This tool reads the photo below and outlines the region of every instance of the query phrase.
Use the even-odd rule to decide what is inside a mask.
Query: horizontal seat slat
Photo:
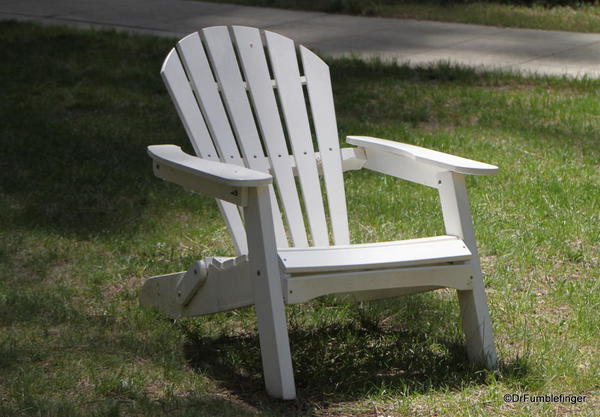
[[[472,254],[461,239],[454,236],[440,236],[436,237],[379,243],[325,247],[318,247],[297,249],[293,248],[278,250],[279,258],[285,272],[289,274],[299,274],[335,271],[365,270],[379,268],[395,268],[410,266],[466,261],[471,258]]]

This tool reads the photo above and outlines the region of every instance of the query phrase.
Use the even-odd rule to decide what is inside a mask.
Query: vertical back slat
[[[301,207],[290,160],[287,149],[283,130],[262,43],[258,29],[238,26],[232,26],[235,43],[252,100],[255,112],[269,158],[285,211],[292,240],[295,247],[308,247],[308,242]]]
[[[197,32],[189,35],[178,42],[177,49],[181,60],[188,75],[192,87],[195,93],[206,123],[219,153],[221,161],[238,165],[244,165],[220,97],[217,84],[214,79],[198,33]]]
[[[314,246],[329,246],[329,240],[323,200],[307,112],[307,108],[303,93],[294,42],[290,39],[271,32],[264,31],[272,70],[277,86],[277,91],[296,164],[298,175],[304,198],[304,202]]]
[[[208,28],[202,31],[202,37],[216,78],[221,88],[224,102],[226,106],[246,164],[250,168],[268,172],[269,167],[265,163],[264,155],[246,92],[243,83],[227,27],[220,26]],[[213,127],[215,136],[218,142],[227,142],[227,148],[232,150],[236,145],[230,126],[212,75],[208,73],[208,68],[199,71],[209,86],[205,89],[204,83],[198,83],[197,87],[199,95],[206,96],[206,109],[209,122]],[[287,247],[288,243],[273,187],[269,185],[277,243],[277,247]],[[190,48],[202,50],[202,45],[198,45],[199,38],[193,41],[197,45],[189,44]],[[204,55],[203,51],[194,53]],[[200,59],[207,60],[205,56]]]
[[[161,70],[161,75],[178,113],[194,149],[197,155],[203,158],[213,160],[219,160],[218,156],[193,93],[191,89],[183,67],[175,49],[172,49],[165,61]],[[220,211],[224,217],[235,246],[236,252],[240,255],[248,253],[246,235],[242,220],[236,205],[221,200],[217,200]]]
[[[300,46],[300,51],[314,125],[323,167],[323,172],[332,227],[335,245],[349,244],[349,233],[341,158],[329,69],[327,65],[317,56],[304,46]]]

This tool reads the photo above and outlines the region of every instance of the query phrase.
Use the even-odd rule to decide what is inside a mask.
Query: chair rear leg
[[[253,286],[264,377],[267,391],[273,397],[284,399],[295,399],[296,395],[288,333],[276,247],[272,214],[268,191],[266,187],[248,189],[248,205],[245,209],[245,219],[249,253],[249,278],[253,279]]]
[[[457,236],[463,239],[473,256],[471,263],[473,267],[473,289],[468,291],[458,291],[458,296],[464,333],[466,338],[467,353],[472,362],[485,365],[489,369],[494,369],[498,363],[494,343],[494,338],[488,310],[487,299],[484,289],[480,264],[473,228],[467,192],[464,179],[464,175],[451,172],[445,172],[438,175],[439,184],[438,188],[445,226],[447,234]]]

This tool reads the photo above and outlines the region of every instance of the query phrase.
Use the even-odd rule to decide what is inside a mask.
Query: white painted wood
[[[326,247],[295,248],[277,249],[281,253],[296,252],[328,251],[336,251],[340,249],[358,249],[376,247],[383,247],[396,246],[404,244],[415,244],[457,240],[457,237],[453,235],[441,235],[432,237],[418,238],[405,240],[377,242],[354,244],[338,245]]]
[[[275,397],[285,399],[294,399],[296,395],[283,297],[282,280],[278,264],[271,208],[267,187],[249,189],[249,203],[244,212],[246,220],[249,246],[249,274],[253,283],[255,304],[257,317],[263,369],[266,387],[269,394]]]
[[[423,292],[436,290],[442,288],[437,286],[414,286],[416,287],[411,287],[388,289],[384,289],[361,291],[356,291],[348,293],[337,293],[335,298],[340,297],[354,301],[368,301],[391,298],[419,293]]]
[[[343,171],[360,170],[365,166],[367,160],[365,152],[363,148],[341,148],[342,163]],[[317,154],[317,158],[319,165],[323,165],[320,162],[320,154]],[[321,173],[321,167],[320,170]]]
[[[383,269],[369,271],[347,272],[291,277],[284,278],[284,290],[287,304],[294,304],[308,301],[324,295],[357,291],[378,290],[427,286],[456,288],[469,291],[472,287],[472,269],[470,265],[461,264],[459,265],[443,265],[423,267]]]
[[[210,261],[210,264],[222,270],[226,270],[230,268],[234,267],[242,263],[247,263],[248,259],[246,255],[242,256],[234,257],[210,257],[205,259]]]
[[[299,77],[301,85],[306,85],[306,77],[302,76]],[[272,87],[275,89],[279,88],[278,87],[277,81],[274,79],[271,80],[272,84]],[[243,84],[244,88],[248,89],[248,86],[246,82],[243,82]],[[219,84],[218,86],[219,90],[221,88]]]
[[[172,49],[166,58],[161,69],[161,76],[173,101],[188,136],[197,155],[210,160],[218,160],[214,147],[192,91],[187,80],[185,73],[175,49]],[[245,233],[239,211],[236,206],[224,201],[217,200],[217,204],[224,218],[231,236],[237,253],[240,254],[247,253],[247,246]]]
[[[266,171],[269,165],[265,165],[263,161],[265,157],[246,91],[246,84],[242,78],[237,60],[227,27],[223,26],[218,26],[203,29],[200,33],[208,55],[215,77],[218,82],[229,117],[237,139],[237,143],[245,160],[246,167]],[[272,207],[277,243],[277,247],[289,247],[280,211],[273,187],[269,185],[269,190]]]
[[[188,172],[172,168],[155,162],[153,166],[154,175],[164,180],[170,182],[180,185],[188,190],[213,197],[221,201],[233,204],[236,206],[245,206],[247,203],[247,187],[232,186],[216,182],[193,174]]]
[[[200,260],[192,263],[185,274],[179,280],[176,287],[176,302],[181,305],[187,305],[192,298],[199,289],[206,281],[208,274],[208,266],[204,260]]]
[[[205,258],[204,261],[207,266],[207,279],[198,292],[190,301],[181,315],[183,317],[189,317],[227,311],[232,309],[254,304],[254,299],[252,287],[252,282],[249,277],[248,260],[247,256],[240,256],[235,258]]]
[[[232,239],[235,251],[237,255],[243,255],[248,253],[246,235],[243,222],[239,210],[239,203],[217,200],[217,203],[219,210],[225,221],[228,232]]]
[[[430,187],[437,188],[438,184],[437,174],[443,172],[443,168],[419,162],[405,156],[367,147],[363,148],[366,154],[366,162],[363,168],[399,178]]]
[[[329,246],[329,240],[319,176],[315,156],[306,105],[301,83],[294,42],[288,38],[268,31],[264,32],[272,70],[277,83],[279,100],[286,125],[288,138],[291,145],[302,191],[303,199],[314,246]]]
[[[234,187],[248,187],[265,186],[273,182],[270,174],[246,168],[221,162],[204,159],[192,156],[182,151],[180,147],[175,145],[153,145],[148,147],[148,153],[155,162],[155,167],[158,163],[162,167],[168,167],[178,171],[185,172],[209,181]]]
[[[232,29],[236,47],[245,78],[248,84],[254,110],[271,165],[284,209],[289,230],[295,247],[307,247],[308,243],[306,231],[295,180],[289,159],[283,130],[279,116],[279,112],[273,90],[266,59],[260,34],[258,29],[233,25]]]
[[[420,162],[434,165],[457,173],[477,175],[494,175],[499,171],[496,166],[440,152],[421,147],[383,139],[361,136],[348,136],[346,140],[349,144],[383,151],[408,157]]]
[[[420,239],[391,242],[384,244],[374,244],[352,245],[348,247],[338,247],[298,249],[291,248],[279,251],[280,260],[285,272],[289,274],[310,273],[330,271],[360,270],[390,268],[419,265],[466,261],[471,259],[471,253],[462,240],[454,237],[445,236],[440,238],[427,240]]]
[[[215,149],[193,93],[191,89],[182,65],[175,49],[172,49],[165,60],[161,71],[161,75],[169,92],[192,144],[197,155],[203,158],[213,160],[218,160],[218,156]]]
[[[350,242],[344,186],[337,128],[331,84],[328,66],[315,54],[303,46],[299,47],[304,73],[306,79],[312,117],[323,167],[324,179],[333,235],[335,244],[346,244]]]
[[[205,258],[208,269],[206,280],[198,290],[185,305],[180,304],[177,292],[179,283],[186,272],[181,272],[149,278],[145,281],[140,294],[140,301],[142,305],[155,308],[169,317],[174,319],[184,317],[191,317],[222,312],[254,304],[252,281],[249,276],[247,261],[235,263],[227,268],[220,267],[217,262],[213,262],[213,258]]]
[[[197,98],[207,125],[219,154],[221,161],[238,165],[244,165],[241,157],[221,99],[207,58],[202,45],[199,34],[195,32],[187,36],[178,42],[177,47],[178,52]]]
[[[170,318],[179,318],[184,307],[176,301],[176,288],[179,281],[186,271],[183,271],[164,275],[151,277],[145,280],[140,290],[139,299],[140,305],[155,309]]]
[[[439,193],[446,232],[459,237],[463,239],[465,243],[473,254],[472,264],[473,268],[473,289],[466,291],[458,291],[458,295],[464,332],[466,337],[467,351],[471,361],[484,364],[491,369],[496,368],[497,358],[493,333],[488,310],[487,299],[484,289],[479,259],[471,217],[468,196],[463,175],[451,172],[440,173],[438,177],[441,182],[439,189]]]
[[[367,161],[365,152],[363,148],[354,148],[344,148],[340,149],[341,153],[343,171],[359,170],[363,168]],[[268,157],[258,157],[256,163],[262,168],[252,168],[261,171],[273,174]],[[315,152],[315,160],[319,175],[323,175],[321,156],[319,152]],[[293,155],[289,155],[288,157],[292,166],[294,176],[298,176],[298,172],[295,159]]]

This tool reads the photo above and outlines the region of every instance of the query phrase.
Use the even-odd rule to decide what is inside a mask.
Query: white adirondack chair
[[[496,355],[464,179],[465,174],[492,175],[498,171],[494,166],[394,141],[351,135],[345,141],[357,147],[340,149],[328,66],[311,51],[276,33],[240,26],[207,28],[181,39],[165,59],[161,73],[197,155],[192,157],[173,145],[148,146],[155,176],[216,198],[233,240],[238,256],[229,258],[208,258],[193,263],[188,271],[150,278],[145,282],[140,295],[141,304],[153,306],[173,318],[215,313],[253,304],[256,310],[265,384],[269,395],[290,400],[296,396],[284,305],[300,303],[328,294],[353,294],[356,300],[385,298],[447,287],[457,289],[469,359],[495,368]],[[364,168],[438,189],[447,235],[420,239],[351,245],[342,172]],[[323,177],[328,206],[324,206],[319,176]],[[313,128],[318,148],[313,147]],[[306,230],[303,208],[309,223]]]

